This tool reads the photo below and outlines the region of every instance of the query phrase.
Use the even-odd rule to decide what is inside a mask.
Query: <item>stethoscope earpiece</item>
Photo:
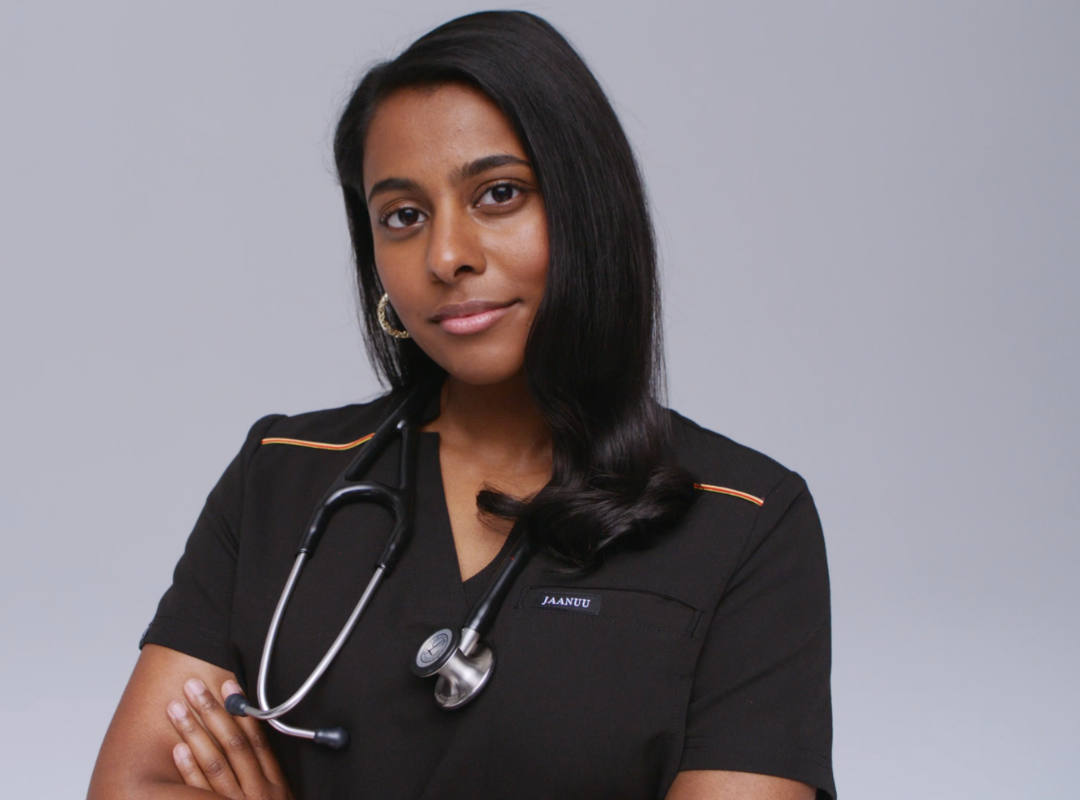
[[[345,728],[340,727],[315,729],[305,733],[311,734],[304,738],[309,738],[315,743],[336,750],[344,749],[349,744],[349,735]],[[250,711],[252,716],[263,712],[259,708],[248,704],[244,695],[237,693],[225,697],[224,706],[227,712],[235,716],[249,716]]]
[[[234,716],[247,716],[247,703],[245,697],[241,694],[237,693],[228,696],[224,702],[224,706],[227,712]]]
[[[336,750],[344,749],[349,744],[349,737],[348,732],[341,726],[333,728],[315,729],[314,733],[313,742],[320,745]]]

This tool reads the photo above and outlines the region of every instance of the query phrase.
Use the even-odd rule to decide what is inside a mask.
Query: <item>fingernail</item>
[[[242,692],[241,688],[237,682],[231,679],[224,682],[222,686],[222,694],[224,698],[234,694],[241,694]]]
[[[192,761],[192,754],[188,745],[184,743],[178,743],[173,749],[173,755],[176,762],[185,767],[190,765]]]
[[[187,712],[186,706],[178,701],[173,701],[168,704],[167,711],[170,717],[177,720],[181,720],[186,716]]]
[[[185,693],[192,698],[196,698],[202,695],[206,690],[205,684],[200,680],[196,678],[193,678],[186,681],[184,685]]]

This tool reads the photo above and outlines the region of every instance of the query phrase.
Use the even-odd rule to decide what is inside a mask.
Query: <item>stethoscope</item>
[[[418,438],[415,422],[435,387],[427,383],[412,392],[390,412],[354,460],[333,483],[317,506],[303,535],[295,559],[271,619],[261,655],[256,687],[258,706],[250,705],[240,693],[226,697],[225,708],[232,714],[266,720],[278,731],[336,749],[346,747],[349,733],[342,727],[307,729],[287,725],[277,719],[293,710],[308,694],[341,651],[380,582],[394,566],[411,536],[415,502],[414,481]],[[343,507],[361,501],[372,501],[387,508],[395,521],[370,581],[334,641],[307,678],[288,699],[271,708],[266,688],[271,656],[284,613],[306,560],[311,557],[332,516]],[[489,681],[494,667],[494,653],[482,642],[509,588],[532,552],[528,537],[515,530],[506,553],[491,584],[470,610],[459,631],[450,627],[437,630],[421,644],[411,668],[421,678],[437,676],[434,693],[437,704],[446,710],[461,707],[476,697]],[[398,485],[394,488],[379,482],[358,480],[396,437],[401,440]]]

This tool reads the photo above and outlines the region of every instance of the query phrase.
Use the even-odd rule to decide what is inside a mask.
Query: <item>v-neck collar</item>
[[[478,572],[466,579],[462,579],[459,560],[450,520],[439,454],[440,436],[436,431],[422,431],[420,435],[420,459],[423,463],[418,465],[418,469],[423,468],[427,475],[425,483],[431,483],[430,502],[425,514],[417,513],[417,523],[426,520],[432,527],[430,534],[437,541],[433,544],[438,548],[440,561],[445,563],[458,593],[467,605],[471,605],[488,586],[507,550],[512,536],[507,536],[496,555]],[[417,534],[424,535],[423,531],[417,530]]]

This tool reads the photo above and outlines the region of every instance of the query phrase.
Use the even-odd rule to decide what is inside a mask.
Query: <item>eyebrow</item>
[[[526,160],[510,154],[496,154],[477,159],[463,166],[454,174],[457,179],[466,179],[474,177],[488,170],[512,164],[522,165],[531,168],[531,164]]]
[[[452,177],[456,181],[472,178],[492,169],[512,164],[525,166],[531,168],[529,161],[510,154],[495,154],[476,159],[464,165],[455,171]],[[368,203],[378,193],[386,191],[419,191],[418,183],[409,179],[397,177],[389,177],[375,183],[368,195]]]
[[[419,187],[414,181],[402,178],[392,177],[378,181],[374,184],[367,198],[369,204],[375,195],[381,192],[398,190],[403,191],[418,191]]]

